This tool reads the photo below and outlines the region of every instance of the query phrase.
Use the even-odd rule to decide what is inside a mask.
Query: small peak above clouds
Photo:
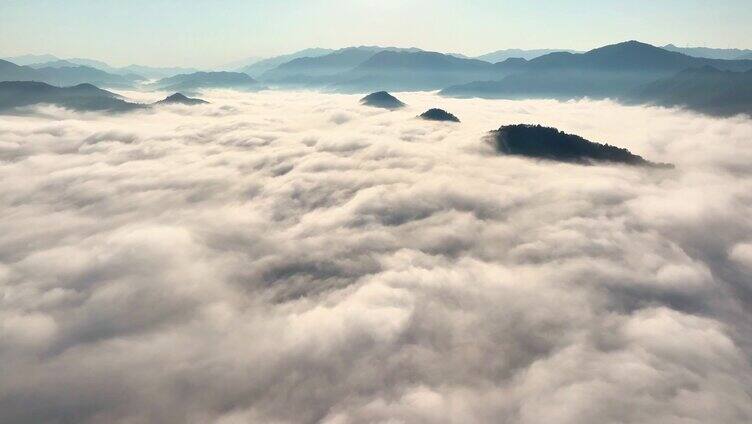
[[[562,132],[554,128],[537,125],[518,124],[502,126],[498,130],[492,131],[490,140],[499,153],[524,156],[533,158],[586,164],[598,162],[645,166],[663,168],[674,168],[669,164],[659,164],[648,161],[626,149],[606,144],[592,142],[579,136]]]
[[[420,119],[431,121],[435,121],[452,122],[459,123],[460,121],[456,116],[442,109],[432,108],[420,115],[419,116]]]
[[[208,102],[204,100],[196,98],[192,98],[188,97],[181,93],[175,93],[162,100],[155,103],[156,104],[177,104],[188,105],[207,104]]]
[[[401,101],[384,90],[367,95],[359,101],[362,105],[393,110],[402,108],[407,105]]]

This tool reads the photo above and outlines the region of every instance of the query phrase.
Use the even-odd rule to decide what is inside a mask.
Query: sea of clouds
[[[400,93],[409,108],[393,112],[359,106],[357,96],[296,92],[243,93],[216,91],[203,94],[209,105],[166,107],[114,116],[72,112],[46,105],[0,121],[0,423],[45,423],[545,423],[740,423],[752,420],[752,119],[712,119],[680,110],[622,106],[606,101],[503,101],[442,99],[430,93]],[[583,166],[498,156],[483,139],[488,131],[512,123],[538,123],[632,150],[649,160],[675,163],[675,171],[611,165]],[[426,122],[414,118],[430,107],[443,107],[464,121],[460,124]],[[124,93],[147,101],[152,94]]]

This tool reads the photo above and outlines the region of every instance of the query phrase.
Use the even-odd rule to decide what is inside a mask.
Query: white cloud
[[[295,92],[238,93],[217,90],[201,96],[212,103],[194,107],[166,107],[111,117],[44,108],[36,116],[0,116],[0,391],[0,422],[272,422],[665,423],[703,422],[734,423],[752,420],[752,335],[749,236],[752,226],[751,120],[709,118],[675,110],[620,106],[610,102],[500,101],[445,99],[429,94],[401,93],[409,108],[394,113],[359,106],[357,96]],[[626,147],[650,160],[676,163],[674,171],[611,166],[580,166],[496,156],[481,138],[504,123],[542,123],[595,140]],[[430,107],[442,107],[463,119],[459,126],[414,119]]]

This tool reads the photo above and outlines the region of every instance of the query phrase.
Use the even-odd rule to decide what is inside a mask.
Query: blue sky
[[[476,0],[229,0],[0,0],[0,57],[29,53],[51,53],[61,57],[85,57],[105,60],[115,65],[142,64],[210,67],[252,56],[267,56],[312,47],[341,47],[351,45],[389,45],[477,55],[504,48],[560,48],[587,49],[632,38],[658,45],[673,42],[678,45],[752,48],[752,7],[749,0],[633,0],[629,1],[593,0],[552,0],[528,1]]]

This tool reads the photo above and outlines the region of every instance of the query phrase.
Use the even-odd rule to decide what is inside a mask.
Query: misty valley
[[[353,423],[668,424],[752,422],[752,54],[743,50],[659,46],[629,41],[588,50],[502,50],[476,57],[397,47],[311,48],[226,69],[112,65],[98,60],[40,55],[12,56],[0,63],[0,423],[220,423]]]

